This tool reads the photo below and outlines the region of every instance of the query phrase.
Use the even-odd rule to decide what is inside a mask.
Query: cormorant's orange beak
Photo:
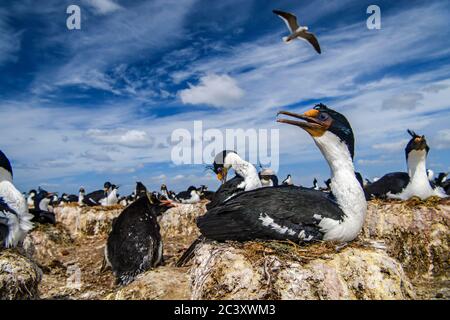
[[[315,109],[311,109],[302,114],[298,114],[287,111],[279,111],[277,116],[281,114],[293,117],[299,119],[306,121],[299,121],[288,119],[277,119],[277,122],[284,123],[297,126],[307,131],[311,136],[316,137],[322,136],[327,130],[330,126],[332,121],[330,117],[324,121],[319,120],[320,111]]]

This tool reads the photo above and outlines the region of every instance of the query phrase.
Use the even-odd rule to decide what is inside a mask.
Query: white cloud
[[[373,145],[373,149],[386,151],[393,152],[399,151],[404,149],[409,140],[405,139],[402,140],[394,142],[383,143],[375,144]]]
[[[419,93],[401,93],[401,94],[394,96],[384,100],[382,105],[382,109],[385,110],[393,109],[404,110],[411,110],[416,108],[419,102],[423,99],[423,95]]]
[[[436,148],[441,149],[445,149],[450,148],[450,129],[445,129],[439,131],[436,136]]]
[[[121,92],[116,88],[118,80],[126,80],[112,77],[108,72],[115,66],[119,65],[125,61],[130,64],[136,60],[172,46],[180,40],[186,39],[185,29],[183,25],[186,17],[196,0],[185,0],[181,6],[177,0],[156,0],[138,2],[127,6],[126,10],[119,10],[113,15],[107,15],[99,17],[95,21],[95,32],[78,32],[76,41],[67,41],[68,34],[59,32],[48,36],[42,43],[43,47],[60,44],[70,53],[70,58],[62,64],[52,65],[46,65],[38,75],[33,83],[33,92],[42,94],[51,92],[61,86],[72,85],[79,85],[104,90],[117,94],[133,88],[129,86]],[[114,7],[115,1],[90,1],[101,10]],[[48,23],[55,23],[50,30],[58,30],[57,21]]]
[[[200,83],[196,86],[189,84],[189,88],[180,91],[179,94],[183,103],[188,104],[204,104],[211,105],[215,107],[222,107],[231,106],[237,103],[244,95],[244,91],[237,84],[236,80],[227,75],[208,74],[200,78]]]
[[[94,8],[97,13],[102,14],[107,14],[118,10],[122,8],[122,7],[112,0],[84,0],[84,2],[91,6],[93,8]]]
[[[89,129],[85,134],[95,142],[99,144],[112,145],[117,145],[134,148],[144,148],[153,146],[154,139],[148,136],[147,132],[139,130],[130,130],[126,131],[120,130],[111,130]]]
[[[0,9],[0,65],[5,62],[11,61],[15,61],[17,59],[16,54],[20,49],[21,45],[21,32],[17,32],[12,29],[8,24],[9,16],[4,10]]]
[[[85,158],[102,162],[107,161],[112,161],[112,158],[106,153],[97,151],[89,150],[79,155],[84,158]]]

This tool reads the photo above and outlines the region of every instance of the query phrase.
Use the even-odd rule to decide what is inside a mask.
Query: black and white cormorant
[[[85,194],[84,188],[82,186],[79,190],[79,192],[78,196],[74,194],[71,194],[63,193],[59,199],[58,202],[59,203],[65,204],[70,203],[77,203],[80,205],[84,204],[83,203],[83,199]]]
[[[311,189],[319,191],[320,189],[319,184],[318,186],[318,181],[315,177],[313,181],[313,186],[309,189]]]
[[[293,183],[292,179],[291,174],[288,174],[286,178],[286,179],[283,180],[282,185],[284,185],[288,186],[293,185]]]
[[[211,201],[214,198],[215,192],[209,191],[207,186],[205,185],[201,185],[199,189],[201,199],[203,200],[204,199]]]
[[[103,203],[104,203],[109,191],[111,191],[112,185],[110,182],[106,182],[105,181],[103,190],[97,190],[92,192],[88,194],[83,195],[83,203],[89,206],[101,206],[103,201]]]
[[[191,186],[185,191],[179,192],[176,196],[176,197],[180,203],[187,204],[193,204],[197,203],[201,201],[200,193],[195,186]]]
[[[441,188],[445,191],[447,195],[450,195],[450,179],[448,179],[448,172],[440,172],[436,178],[434,180],[434,185]]]
[[[269,168],[263,168],[259,173],[259,179],[260,177],[261,184],[263,187],[267,187],[278,186],[278,178],[273,170]]]
[[[134,280],[137,275],[151,268],[156,267],[161,264],[163,256],[163,245],[159,226],[156,217],[173,205],[170,201],[159,201],[155,198],[147,195],[139,198],[123,210],[116,220],[113,222],[112,229],[108,237],[107,244],[105,248],[105,256],[106,264],[111,267],[116,278],[117,284],[127,284]]]
[[[13,172],[11,164],[9,160],[4,153],[0,149],[0,248],[5,247],[14,247],[21,243],[29,231],[33,228],[33,224],[31,221],[33,217],[29,212],[27,202],[21,192],[16,189],[13,183]]]
[[[205,206],[209,210],[230,198],[242,192],[251,190],[262,187],[261,181],[255,167],[250,163],[244,160],[234,151],[224,150],[216,155],[213,164],[211,168],[216,175],[218,180],[223,183],[215,193],[210,203]],[[227,181],[228,172],[231,167],[235,172],[235,177]]]
[[[59,201],[61,203],[78,203],[79,199],[79,196],[73,194],[69,194],[63,193],[60,198]]]
[[[34,206],[34,197],[36,196],[37,192],[35,189],[33,189],[28,192],[27,200],[27,204],[29,208],[35,207]]]
[[[297,126],[305,130],[310,134],[330,166],[331,172],[331,187],[334,197],[330,197],[327,193],[294,186],[285,186],[261,188],[239,194],[210,210],[196,220],[203,237],[219,241],[233,240],[242,241],[261,239],[291,240],[297,242],[307,242],[317,240],[327,240],[345,242],[353,240],[359,233],[364,223],[367,207],[365,196],[361,186],[356,178],[353,164],[354,146],[354,138],[352,129],[346,118],[341,114],[321,104],[301,115],[284,111],[278,113],[294,117],[301,120],[281,119],[276,121]]]
[[[55,224],[56,222],[55,214],[52,211],[49,206],[52,202],[55,194],[47,191],[43,189],[39,188],[38,193],[35,197],[34,202],[34,208],[29,211],[34,217],[31,221],[43,224]]]
[[[107,189],[105,186],[106,197],[100,200],[100,204],[103,206],[109,206],[114,205],[118,203],[118,193],[119,186],[113,185],[115,184],[110,184]]]
[[[405,153],[408,172],[394,172],[385,175],[365,188],[366,193],[368,198],[374,197],[379,198],[386,198],[406,200],[412,197],[418,197],[423,200],[432,196],[447,197],[441,188],[433,188],[428,178],[426,167],[426,159],[430,149],[426,141],[425,136],[420,136],[408,129],[411,138],[405,149]]]
[[[175,199],[171,199],[171,195],[170,195],[166,185],[164,184],[162,184],[160,188],[160,192],[162,196],[166,198],[168,200],[170,199],[173,200]]]

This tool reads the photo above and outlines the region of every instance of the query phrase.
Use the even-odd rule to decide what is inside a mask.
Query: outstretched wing
[[[317,52],[317,53],[321,54],[321,49],[319,43],[317,39],[313,33],[305,32],[300,36],[302,37],[312,45]]]
[[[292,33],[294,33],[299,27],[296,16],[290,13],[281,11],[279,10],[273,10],[273,14],[274,13],[277,15],[284,21],[291,32]]]

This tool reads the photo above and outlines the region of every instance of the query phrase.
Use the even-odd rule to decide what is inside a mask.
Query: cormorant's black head
[[[1,168],[5,170],[9,173],[10,173],[11,177],[13,177],[13,171],[9,160],[4,153],[0,150],[0,168]]]
[[[84,194],[85,192],[85,190],[82,186],[79,190],[79,192]]]
[[[354,137],[352,128],[345,116],[321,103],[312,109],[307,111],[303,114],[298,114],[286,111],[281,111],[277,114],[282,114],[305,120],[303,121],[298,121],[287,119],[277,119],[277,122],[285,123],[298,126],[307,131],[313,138],[322,136],[327,131],[331,132],[345,142],[352,157],[354,156]]]
[[[189,192],[196,190],[195,191],[198,189],[194,186],[191,186],[186,190]]]
[[[36,199],[38,200],[38,204],[41,200],[46,199],[52,199],[55,194],[56,193],[51,193],[39,187],[38,190],[39,191],[35,198]]]
[[[228,169],[225,165],[224,167],[226,156],[231,153],[237,153],[234,151],[229,150],[225,150],[216,155],[212,167],[212,169],[217,176],[218,180],[222,182],[222,183],[226,181],[226,180]]]
[[[449,173],[445,172],[441,172],[437,175],[439,176],[435,179],[435,183],[439,186],[443,186],[442,185],[447,179],[447,177]]]
[[[112,184],[109,182],[105,182],[104,185],[104,190],[107,191],[112,187]]]
[[[419,151],[424,150],[427,155],[430,149],[429,146],[428,146],[424,135],[420,136],[415,133],[415,132],[408,129],[407,132],[411,135],[411,139],[408,143],[405,149],[405,155],[407,160],[410,153],[410,152],[414,150]]]
[[[30,190],[28,194],[31,195],[36,195],[37,193],[38,192],[34,189]]]
[[[167,186],[164,184],[162,184],[160,189],[161,191],[166,190],[167,192]]]

